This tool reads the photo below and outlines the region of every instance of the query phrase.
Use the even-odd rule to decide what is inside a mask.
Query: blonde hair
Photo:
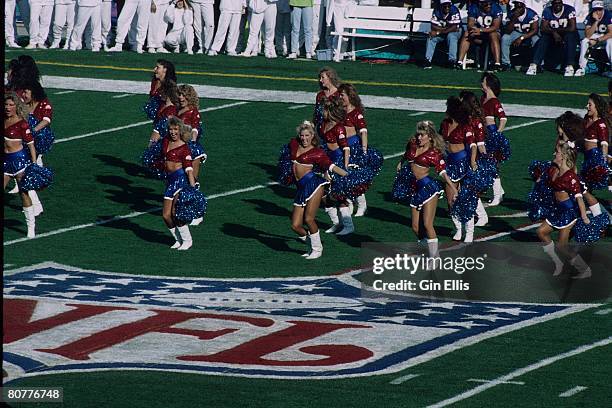
[[[192,139],[192,127],[182,122],[181,122],[179,130],[180,132],[180,137],[183,142],[187,143],[191,141]]]
[[[199,98],[197,93],[193,87],[191,85],[183,84],[178,87],[178,93],[183,95],[186,98],[188,105],[197,108],[199,108]]]
[[[22,119],[26,120],[29,114],[29,109],[19,96],[14,92],[5,93],[5,99],[4,97],[5,103],[7,100],[11,100],[15,103],[16,109],[16,114]]]
[[[562,155],[566,166],[571,169],[575,169],[577,157],[577,153],[575,149],[570,146],[566,143],[558,144],[557,148]]]
[[[320,145],[320,141],[317,133],[315,130],[314,126],[310,121],[306,120],[296,127],[296,138],[299,142],[299,138],[302,132],[305,130],[309,132],[313,135],[313,138],[311,144],[316,147]]]
[[[332,68],[328,66],[325,66],[321,68],[319,72],[319,76],[324,73],[325,73],[328,78],[334,87],[338,88],[338,87],[341,83],[341,81],[336,71]]]
[[[419,121],[416,126],[416,134],[427,134],[431,140],[431,144],[434,149],[444,153],[445,147],[445,143],[443,137],[435,130],[435,126],[433,122],[428,120],[423,121]]]

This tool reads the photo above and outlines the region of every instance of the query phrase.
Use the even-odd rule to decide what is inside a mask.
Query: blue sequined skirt
[[[21,173],[25,170],[28,165],[32,163],[30,158],[29,153],[30,152],[26,153],[26,149],[22,149],[13,153],[5,153],[4,158],[4,174],[12,177]]]
[[[435,180],[428,176],[416,181],[416,192],[412,197],[410,202],[410,206],[419,210],[430,200],[437,196],[442,196],[443,192],[443,188],[437,180]]]
[[[187,184],[188,186],[186,172],[181,168],[171,173],[167,174],[166,183],[166,188],[164,194],[164,199],[172,200],[176,194],[178,194]]]
[[[556,202],[550,214],[546,218],[546,222],[551,226],[557,229],[562,229],[566,227],[570,226],[576,222],[577,218],[577,210],[575,201],[570,198],[561,202]]]
[[[469,150],[463,150],[455,153],[447,152],[446,161],[446,172],[450,179],[454,182],[458,182],[465,176],[469,166]]]
[[[294,206],[298,206],[303,207],[307,205],[307,201],[312,197],[319,188],[325,185],[329,184],[329,182],[317,175],[312,171],[305,174],[301,179],[297,181],[297,190],[296,195],[294,199]]]
[[[604,190],[608,188],[608,181],[610,174],[610,170],[602,151],[598,148],[593,148],[584,152],[584,161],[583,161],[580,173],[580,178],[584,183],[589,191],[598,190]]]

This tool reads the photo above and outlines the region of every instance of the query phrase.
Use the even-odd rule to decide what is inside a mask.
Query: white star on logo
[[[511,320],[513,319],[500,317],[498,315],[494,314],[488,315],[470,314],[466,314],[464,313],[463,315],[465,319],[481,320],[485,320],[493,322],[495,322],[498,320]]]
[[[476,326],[488,326],[484,324],[478,324],[473,321],[466,321],[464,322],[441,322],[441,326],[456,327],[463,327],[469,329]]]
[[[106,283],[111,284],[128,285],[131,283],[144,283],[147,281],[140,280],[136,280],[129,278],[99,278],[96,283]]]
[[[25,286],[36,287],[40,285],[51,285],[54,283],[44,282],[40,280],[31,280],[29,281],[23,281],[15,282],[14,285],[19,286]]]
[[[446,309],[451,310],[455,307],[467,307],[467,306],[450,302],[421,302],[421,306],[428,308],[442,308]]]
[[[175,283],[164,283],[164,286],[167,288],[179,289],[192,290],[197,287],[198,288],[207,288],[212,287],[214,286],[206,285],[200,285],[194,282],[178,283],[179,282]]]
[[[432,309],[423,309],[417,310],[405,309],[401,309],[403,310],[398,310],[399,313],[410,314],[419,314],[427,317],[432,314],[445,314],[444,312],[436,311]]]
[[[116,290],[118,289],[108,287],[104,285],[96,285],[98,286],[92,285],[73,285],[69,288],[72,290],[90,291],[95,292],[100,292],[106,290]]]
[[[272,292],[267,291],[260,289],[262,288],[238,288],[232,287],[229,289],[233,292],[248,293],[274,293]]]
[[[82,276],[65,274],[52,275],[44,274],[38,274],[34,277],[40,279],[51,279],[55,280],[64,281],[67,279],[80,279],[84,278]]]
[[[134,294],[139,295],[158,295],[167,294],[171,293],[171,291],[167,289],[163,289],[159,290],[138,290],[134,291]]]
[[[514,316],[518,316],[522,313],[538,313],[534,311],[525,310],[520,308],[509,308],[493,307],[489,306],[489,312],[492,313],[505,313],[510,314]]]
[[[283,284],[283,289],[291,290],[298,289],[296,290],[301,290],[311,292],[315,289],[331,289],[327,287],[320,287],[316,284],[303,285],[295,284]]]
[[[119,296],[111,296],[111,300],[113,300],[119,302],[139,303],[143,298],[144,300],[144,296],[121,297]]]
[[[328,312],[320,311],[318,312],[316,311],[312,312],[308,312],[305,316],[310,317],[321,317],[333,319],[337,319],[340,316],[355,316],[353,315],[348,313],[344,313],[340,311],[326,311]]]
[[[47,296],[61,297],[73,299],[79,296],[92,296],[89,294],[84,294],[80,292],[48,292],[44,295]]]
[[[385,322],[391,322],[395,323],[402,324],[407,321],[413,321],[418,319],[414,319],[408,318],[404,316],[392,316],[394,317],[388,316],[378,316],[371,320]]]

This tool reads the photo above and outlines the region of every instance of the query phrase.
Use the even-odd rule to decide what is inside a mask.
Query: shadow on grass
[[[93,157],[108,165],[120,168],[127,174],[131,176],[142,177],[148,177],[145,168],[138,163],[139,158],[135,157],[133,162],[128,162],[120,158],[113,156],[101,154],[94,154]],[[144,152],[144,146],[143,149]]]
[[[118,203],[128,205],[131,210],[138,211],[143,211],[149,209],[154,205],[160,206],[162,201],[161,184],[158,193],[149,187],[135,186],[132,181],[124,177],[118,176],[96,176],[97,182],[110,187],[104,190],[108,194],[106,198]]]
[[[248,203],[255,205],[255,211],[256,211],[262,214],[273,216],[283,217],[288,218],[291,216],[291,211],[288,209],[273,202],[259,199],[246,199],[242,201]]]
[[[277,181],[278,172],[277,170],[277,166],[272,164],[266,163],[253,162],[249,162],[248,164],[259,168],[265,171],[268,177],[269,181]]]
[[[161,244],[169,246],[173,244],[174,240],[169,233],[162,233],[156,230],[149,229],[141,226],[128,219],[123,219],[100,225],[102,227],[130,231],[138,238],[143,241]],[[163,223],[162,218],[158,216],[160,224]]]
[[[289,236],[274,234],[241,224],[228,223],[224,223],[222,227],[222,232],[226,235],[242,239],[255,239],[272,250],[300,254],[306,251],[300,251],[289,247],[288,242],[298,240],[295,236]]]

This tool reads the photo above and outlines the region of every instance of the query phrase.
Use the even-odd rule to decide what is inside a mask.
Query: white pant
[[[586,68],[587,62],[586,54],[589,47],[589,38],[584,38],[580,44],[580,50],[579,65],[582,69]],[[608,57],[612,64],[612,39],[606,40],[606,45],[605,49]],[[596,39],[602,36],[602,34],[594,33],[596,34],[591,35],[590,39]]]
[[[111,28],[112,6],[112,2],[108,1],[103,1],[101,7],[101,40],[103,45],[109,45],[109,35]]]
[[[276,28],[276,32],[275,39],[277,51],[285,53],[290,49],[291,20],[291,13],[277,13]]]
[[[16,0],[5,0],[5,13],[4,11],[5,21],[4,25],[5,31],[5,40],[7,43],[15,41],[15,29],[13,24],[15,15],[16,4]]]
[[[137,26],[136,41],[138,46],[143,46],[147,35],[148,24],[150,16],[150,0],[126,0],[118,19],[117,24],[116,44],[123,44],[133,21],[136,15]]]
[[[41,4],[37,2],[30,4],[30,29],[29,33],[30,37],[30,44],[44,44],[48,36],[50,27],[53,10],[53,5]]]
[[[257,13],[251,12],[249,23],[249,35],[246,48],[245,53],[249,54],[258,52],[260,48],[259,43],[259,36],[262,23],[265,23],[265,33],[264,46],[265,52],[269,53],[274,51],[274,36],[275,32],[277,8],[275,3],[269,3],[262,13]]]
[[[321,37],[326,38],[326,27],[324,15],[325,9],[323,2],[322,4],[313,4],[312,31],[312,53],[314,53],[320,41]],[[305,41],[303,30],[302,28],[300,31],[300,48],[304,45]]]
[[[156,12],[150,14],[150,17],[148,23],[147,40],[149,48],[162,48],[164,39],[166,37],[166,33],[168,26],[164,20],[164,16],[169,5],[169,3],[160,4],[156,2]]]
[[[214,36],[214,31],[215,27],[214,22],[214,4],[191,3],[194,13],[194,21],[193,25],[195,36],[198,42],[200,49],[204,51],[210,49]]]
[[[92,31],[91,36],[91,48],[99,48],[101,44],[101,5],[95,5],[97,6],[89,7],[81,6],[77,8],[76,22],[70,40],[70,49],[77,50],[81,48],[84,31],[89,21],[91,20],[91,27]]]
[[[55,5],[53,29],[53,41],[57,43],[61,41],[63,29],[65,25],[67,25],[66,34],[66,41],[69,42],[71,37],[75,22],[76,7],[76,3],[72,3],[70,4],[57,4]]]
[[[222,11],[219,18],[217,31],[211,48],[214,52],[219,52],[227,36],[227,40],[225,49],[229,53],[235,53],[238,40],[240,23],[242,15],[241,13],[233,13],[225,11]]]
[[[192,50],[194,45],[194,27],[190,25],[181,27],[183,29],[173,29],[166,35],[165,41],[170,47],[174,48],[181,45],[181,44],[185,44],[187,50]]]

